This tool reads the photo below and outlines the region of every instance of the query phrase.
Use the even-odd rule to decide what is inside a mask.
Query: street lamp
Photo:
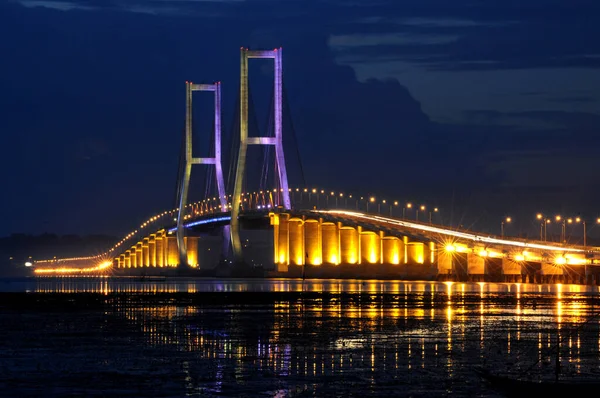
[[[375,201],[375,197],[370,197],[368,201],[367,200],[366,209],[367,214],[369,210],[369,202],[374,203]]]
[[[536,216],[537,220],[541,221],[540,222],[540,240],[546,241],[547,239],[547,225],[551,223],[551,219],[545,216],[541,213],[537,213]],[[561,216],[557,216],[557,221],[559,221]],[[542,232],[543,230],[543,234],[542,236]]]
[[[382,200],[382,202],[380,203],[378,203],[378,213],[381,214],[381,203],[384,204],[386,204],[386,200]]]
[[[398,201],[394,201],[393,203],[393,206],[390,204],[390,217],[393,217],[393,207],[394,206],[398,206]]]
[[[575,222],[578,223],[580,223],[581,222],[583,226],[583,246],[586,247],[587,245],[587,239],[586,228],[586,224],[585,220],[582,220],[579,216],[575,218]],[[599,222],[600,222],[600,220],[596,220]]]
[[[512,222],[512,218],[510,217],[506,217],[501,223],[501,237],[504,238],[504,227],[505,221],[507,224]]]
[[[429,223],[432,224],[432,211],[430,211],[429,214]],[[433,209],[433,212],[437,213],[438,212],[438,208],[437,207]]]
[[[418,221],[418,218],[419,210],[424,211],[425,211],[426,208],[425,205],[421,205],[417,210],[416,212],[416,216],[415,220]]]
[[[405,207],[403,208],[402,217],[404,220],[405,216],[406,209],[411,209],[412,207],[412,203],[408,202],[410,203],[407,203]]]
[[[561,231],[560,242],[566,243],[566,224],[567,220],[558,215],[555,216],[555,220],[557,223],[561,223]]]

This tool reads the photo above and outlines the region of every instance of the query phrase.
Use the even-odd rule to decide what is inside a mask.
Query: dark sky
[[[534,229],[534,212],[569,215],[580,214],[591,221],[600,215],[600,174],[597,167],[600,148],[600,4],[595,0],[488,0],[480,3],[469,0],[284,0],[209,1],[141,0],[3,0],[0,4],[0,163],[3,179],[0,236],[16,232],[95,233],[123,234],[148,216],[172,206],[184,117],[184,81],[223,82],[225,147],[229,148],[239,81],[239,46],[259,49],[283,46],[286,91],[307,185],[353,193],[439,206],[447,219],[462,220],[477,229],[496,231],[503,215],[512,215],[520,230]],[[257,120],[265,119],[259,103],[269,101],[271,64],[251,64],[251,88],[257,103]],[[299,170],[288,131],[286,147],[291,171]],[[296,171],[290,184],[301,184]],[[210,109],[199,113],[209,121]]]

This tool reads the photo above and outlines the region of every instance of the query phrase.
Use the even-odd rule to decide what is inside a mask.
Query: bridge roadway
[[[241,215],[246,219],[270,218],[272,225],[281,223],[273,219],[284,216],[291,221],[296,220],[302,224],[302,244],[295,252],[289,243],[295,238],[289,226],[285,240],[274,230],[274,263],[281,276],[294,276],[294,266],[327,266],[364,265],[372,268],[378,264],[394,265],[415,263],[416,269],[435,268],[437,275],[436,279],[461,280],[472,280],[521,281],[528,273],[531,281],[537,281],[535,274],[544,276],[538,281],[584,281],[600,279],[595,277],[600,251],[595,247],[586,247],[512,238],[501,238],[443,226],[388,217],[356,211],[338,210],[299,210],[263,209],[246,211]],[[154,266],[167,266],[167,257],[176,258],[173,233],[176,227],[172,224],[162,229],[163,238],[162,249],[164,262],[151,262],[151,258],[157,258],[158,248],[158,237],[155,232],[137,241],[137,252],[133,252],[128,263],[124,261],[125,248],[102,257],[104,266],[87,268],[90,274],[107,271],[107,258],[113,264],[112,268],[132,268]],[[187,220],[186,228],[200,231],[204,228],[212,228],[230,223],[231,218],[230,212],[206,213]],[[308,251],[308,242],[315,239],[304,225],[313,225],[319,223],[317,250]],[[338,244],[332,249],[327,247],[331,226],[335,226]],[[578,268],[576,278],[563,278],[567,273]],[[344,253],[349,243],[355,253],[350,255]],[[40,273],[52,274],[51,269],[40,269]],[[132,262],[136,254],[145,261]],[[369,257],[364,255],[366,251],[377,252]],[[495,273],[504,276],[500,277],[488,277]],[[348,231],[356,237],[348,238]],[[412,255],[408,251],[414,249],[416,254]],[[67,263],[62,262],[63,272]],[[191,258],[198,259],[198,253]],[[368,275],[378,275],[368,271]],[[287,242],[285,248],[281,242]],[[152,245],[153,238],[157,243]]]
[[[432,239],[436,234],[438,243],[446,243],[455,249],[465,242],[499,248],[503,247],[523,251],[531,250],[552,252],[557,255],[574,254],[600,255],[598,248],[556,244],[531,240],[510,238],[500,238],[482,235],[472,232],[424,223],[415,222],[352,211],[338,210],[312,210],[311,213],[317,213],[325,216],[329,216],[344,222],[359,225],[368,225],[374,228],[407,231],[412,235],[418,236],[424,239]],[[447,249],[453,250],[449,246]]]
[[[333,265],[339,268],[351,263],[355,266],[347,268],[345,275],[358,274],[357,277],[388,277],[396,275],[401,278],[464,281],[569,283],[596,283],[600,278],[600,269],[597,265],[600,253],[596,247],[587,247],[514,238],[501,238],[469,231],[354,211],[338,210],[308,210],[283,213],[277,217],[285,226],[278,228],[285,232],[278,237],[276,230],[274,235],[275,259],[279,271],[289,272],[294,269],[294,265],[327,267]],[[340,277],[341,273],[327,272],[329,277]],[[300,253],[306,253],[306,258],[302,260]],[[318,218],[318,228],[313,225]],[[316,250],[314,244],[315,238],[318,242]],[[323,277],[323,271],[315,274]]]

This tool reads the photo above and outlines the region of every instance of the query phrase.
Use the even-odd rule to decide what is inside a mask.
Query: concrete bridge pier
[[[467,255],[468,282],[483,282],[485,279],[485,258],[475,253],[469,252]]]
[[[469,280],[468,253],[454,253],[452,257],[453,263],[453,268],[454,281],[459,282],[466,282]]]
[[[517,283],[522,283],[522,275],[521,264],[510,259],[506,258],[502,258],[502,273],[504,282]]]
[[[600,278],[600,270],[598,270],[599,267],[592,267],[588,265],[585,265],[586,284],[591,285],[596,285],[600,284],[598,283]]]
[[[437,261],[437,270],[438,274],[437,279],[439,281],[466,282],[478,279],[476,265],[472,262],[471,268],[472,274],[469,273],[469,254],[462,252],[452,252],[442,251],[438,254]]]
[[[532,262],[526,261],[522,263],[522,271],[523,283],[541,283],[541,269],[542,263],[538,262]]]
[[[563,270],[558,266],[554,264],[548,263],[541,263],[540,269],[541,279],[541,283],[552,284],[557,283],[561,283],[563,278]]]
[[[564,279],[564,283],[569,284],[586,284],[586,265],[562,265],[561,268],[563,269]]]
[[[439,281],[453,281],[453,254],[444,250],[439,252],[437,259],[438,274],[437,279]]]

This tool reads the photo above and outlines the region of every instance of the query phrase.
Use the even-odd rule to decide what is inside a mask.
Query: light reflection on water
[[[29,280],[24,284],[13,287],[11,291],[31,291],[49,293],[184,293],[211,292],[300,292],[359,293],[380,293],[387,294],[410,293],[447,292],[454,295],[477,293],[483,294],[496,293],[510,293],[518,295],[523,293],[562,294],[578,293],[583,294],[596,294],[600,292],[600,286],[548,284],[494,283],[424,282],[376,280],[330,280],[312,279],[308,280],[294,279],[198,279],[176,278],[160,279],[151,277],[143,279],[114,277],[110,278],[67,278],[40,278]],[[5,291],[7,287],[0,284],[0,291]]]
[[[196,280],[136,281],[121,279],[83,280],[40,280],[36,281],[35,292],[83,292],[102,293],[102,306],[87,308],[79,317],[68,311],[41,315],[43,322],[27,325],[27,315],[36,314],[36,307],[18,313],[18,339],[10,340],[9,322],[0,327],[15,357],[30,355],[29,341],[48,339],[48,352],[40,354],[48,366],[41,371],[56,373],[50,383],[59,383],[66,371],[76,374],[83,365],[100,373],[115,369],[129,378],[139,374],[168,379],[170,384],[152,384],[151,392],[177,396],[302,396],[306,395],[329,396],[365,395],[370,396],[425,396],[455,394],[469,396],[497,396],[473,373],[473,367],[481,365],[499,371],[512,371],[534,379],[553,379],[554,348],[558,342],[563,378],[579,378],[588,375],[600,376],[600,324],[594,315],[600,303],[597,286],[561,285],[312,280],[303,282],[299,280]],[[284,292],[280,294],[210,294],[218,292]],[[145,389],[146,384],[131,384],[131,396]],[[89,394],[93,388],[102,389],[102,380],[93,385],[79,386]],[[78,295],[48,295],[76,300]],[[169,295],[188,292],[209,294]],[[71,354],[67,362],[62,350]]]

